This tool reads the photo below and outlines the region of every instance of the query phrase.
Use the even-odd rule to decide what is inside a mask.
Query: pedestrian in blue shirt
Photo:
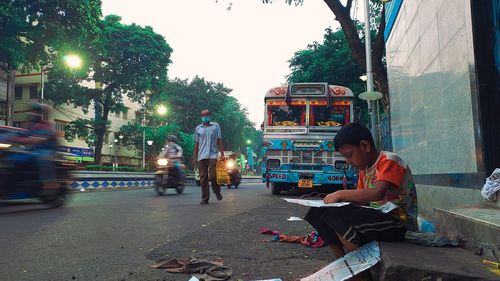
[[[211,121],[211,114],[209,110],[203,110],[201,113],[202,124],[198,125],[195,130],[195,141],[193,162],[197,165],[200,177],[202,196],[201,204],[208,204],[210,196],[209,181],[211,182],[213,192],[214,192],[218,200],[222,200],[221,189],[217,182],[216,171],[216,167],[218,155],[218,148],[222,158],[224,161],[224,149],[223,147],[221,130],[219,124]]]

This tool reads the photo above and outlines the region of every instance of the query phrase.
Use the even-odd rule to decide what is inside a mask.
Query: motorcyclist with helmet
[[[178,143],[178,138],[174,135],[170,135],[167,137],[167,141],[163,155],[171,162],[173,168],[171,172],[175,178],[179,181],[184,179],[184,174],[181,168],[182,163],[183,151],[182,147]]]
[[[55,169],[53,161],[56,155],[58,147],[56,133],[54,124],[48,120],[51,109],[48,105],[37,103],[33,103],[27,113],[28,117],[28,131],[22,136],[16,136],[10,139],[10,141],[26,146],[30,154],[22,154],[12,155],[17,159],[9,159],[23,163],[34,163],[38,171],[39,179],[44,189],[51,189],[59,187],[56,181]]]

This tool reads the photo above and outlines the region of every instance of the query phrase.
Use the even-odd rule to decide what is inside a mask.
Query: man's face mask
[[[209,123],[210,121],[210,116],[202,116],[201,118],[203,123]]]

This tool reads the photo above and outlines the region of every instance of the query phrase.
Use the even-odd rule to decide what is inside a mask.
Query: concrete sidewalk
[[[178,240],[170,242],[150,252],[147,256],[152,262],[167,259],[193,257],[211,260],[221,260],[235,271],[232,280],[253,280],[275,278],[286,280],[296,280],[312,274],[334,260],[334,256],[327,247],[312,249],[299,244],[293,244],[278,242],[267,242],[272,236],[259,234],[259,227],[265,227],[292,235],[307,235],[313,230],[305,221],[290,222],[286,219],[291,216],[304,216],[308,208],[278,200],[275,204],[261,207],[208,225],[202,226]],[[375,280],[499,280],[500,277],[488,271],[487,267],[481,263],[481,258],[468,251],[458,248],[437,248],[425,247],[407,243],[380,243],[382,260],[372,271]],[[160,270],[149,269],[132,276],[128,280],[188,280],[190,276],[166,273]]]

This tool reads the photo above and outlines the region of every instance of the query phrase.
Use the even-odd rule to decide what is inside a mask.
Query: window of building
[[[16,87],[15,88],[15,100],[22,100],[22,87],[20,86]]]
[[[38,87],[36,86],[31,86],[29,87],[30,93],[30,99],[37,99],[38,97]]]
[[[135,111],[135,122],[137,123],[141,123],[141,112],[139,111]]]
[[[104,142],[105,144],[109,144],[109,138],[110,132],[108,131],[106,131],[104,138]]]
[[[118,111],[119,112],[115,112],[115,116],[116,118],[120,118],[120,112]]]
[[[128,109],[126,109],[123,111],[123,115],[122,115],[124,120],[128,120]]]
[[[60,132],[64,132],[65,130],[65,128],[67,124],[67,122],[58,120],[55,120],[55,125],[56,131]]]
[[[64,137],[65,131],[66,125],[67,127],[68,122],[63,121],[59,120],[55,120],[55,126],[56,132],[59,137]]]

